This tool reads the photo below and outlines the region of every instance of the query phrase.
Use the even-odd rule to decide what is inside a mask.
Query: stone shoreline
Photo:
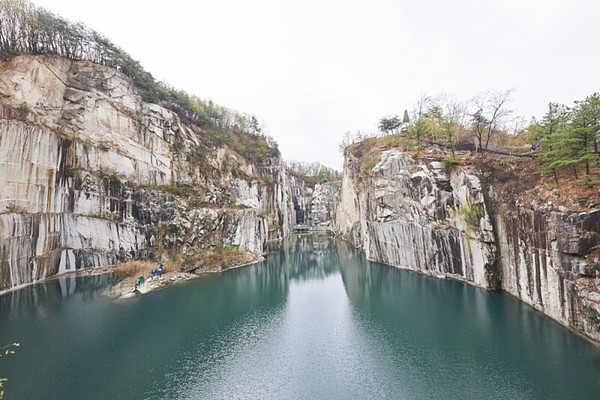
[[[206,268],[194,273],[180,272],[166,272],[161,277],[148,278],[137,291],[133,291],[136,277],[128,277],[124,278],[106,290],[105,294],[110,297],[117,298],[129,298],[148,293],[154,290],[158,289],[205,276],[251,265],[258,263],[265,259],[262,255],[250,261],[224,268]],[[108,267],[94,268],[67,272],[59,275],[55,275],[46,279],[33,282],[6,290],[0,292],[0,296],[15,291],[26,288],[28,286],[42,283],[71,276],[80,277],[101,275],[114,274],[114,267]]]
[[[118,298],[129,298],[148,293],[155,290],[205,276],[209,274],[218,273],[255,264],[264,260],[263,255],[251,261],[225,268],[212,268],[204,269],[194,273],[180,272],[167,272],[158,277],[147,278],[144,283],[136,290],[134,290],[135,280],[138,277],[128,277],[120,281],[107,291],[107,296]]]

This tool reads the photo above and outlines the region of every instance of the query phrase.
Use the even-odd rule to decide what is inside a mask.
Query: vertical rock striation
[[[582,334],[600,344],[600,287],[598,278],[600,270],[600,254],[591,250],[600,243],[600,211],[582,212],[554,208],[551,203],[535,207],[526,206],[517,202],[512,209],[499,204],[500,212],[496,215],[497,237],[501,251],[502,281],[502,288],[530,305],[575,331]]]
[[[310,207],[310,214],[312,223],[316,226],[330,226],[335,215],[336,199],[339,188],[339,183],[335,182],[330,182],[328,183],[316,184],[311,196]]]
[[[423,159],[416,160],[395,148],[378,152],[379,160],[371,169],[364,171],[364,161],[347,153],[335,217],[335,231],[365,252],[369,259],[435,276],[451,277],[488,289],[503,289],[596,343],[600,343],[600,292],[599,285],[600,257],[597,250],[600,243],[600,211],[576,212],[548,204],[528,206],[496,198],[493,185],[483,185],[475,168],[447,167],[441,162]]]
[[[383,151],[379,162],[373,167],[368,176],[360,176],[356,160],[347,160],[344,170],[340,199],[336,215],[336,231],[366,252],[368,258],[432,275],[442,275],[468,281],[476,285],[490,289],[497,287],[499,272],[495,261],[496,247],[480,181],[475,175],[457,169],[448,173],[441,162],[418,163],[405,153],[393,149]]]
[[[294,223],[292,191],[281,159],[275,158],[260,166],[254,165],[228,148],[211,143],[200,128],[183,123],[176,114],[155,104],[144,103],[130,79],[113,69],[87,62],[47,56],[20,56],[0,62],[0,93],[3,99],[0,111],[0,291],[17,287],[65,272],[114,264],[131,258],[140,259],[156,257],[171,249],[186,250],[218,245],[230,245],[246,251],[261,253],[268,240],[279,239],[291,232]]]

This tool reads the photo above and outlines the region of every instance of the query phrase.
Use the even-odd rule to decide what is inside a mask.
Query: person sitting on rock
[[[163,264],[159,262],[159,268],[153,269],[151,271],[151,278],[155,277],[156,276],[161,276],[164,268],[164,266]]]

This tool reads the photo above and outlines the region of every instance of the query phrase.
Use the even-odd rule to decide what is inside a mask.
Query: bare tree
[[[341,141],[338,146],[338,149],[340,153],[344,154],[346,147],[347,147],[353,143],[352,140],[352,135],[350,131],[346,131],[343,136]]]
[[[523,116],[517,116],[511,120],[510,123],[510,128],[509,132],[513,135],[517,135],[523,132],[530,126],[532,122],[525,117]]]
[[[458,100],[453,96],[446,94],[441,94],[434,99],[435,107],[439,112],[439,118],[443,139],[450,148],[452,153],[452,157],[455,158],[454,147],[454,139],[459,130],[464,125],[466,114],[466,105]]]
[[[488,91],[480,93],[471,100],[472,105],[471,120],[471,128],[477,140],[478,150],[483,151],[487,150],[491,139],[504,125],[507,121],[513,110],[508,107],[514,89],[500,91]]]
[[[351,145],[355,143],[361,142],[371,137],[376,136],[372,134],[370,135],[359,130],[357,130],[354,134],[349,131],[346,131],[343,136],[341,141],[338,146],[340,153],[344,154],[346,148]]]

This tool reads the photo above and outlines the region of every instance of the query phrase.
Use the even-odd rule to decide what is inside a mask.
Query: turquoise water
[[[114,301],[101,293],[111,282],[111,277],[66,278],[30,287],[0,297],[0,344],[16,341],[22,343],[15,356],[0,358],[0,375],[9,379],[6,385],[8,400],[26,399],[600,399],[600,350],[508,295],[483,291],[458,282],[439,280],[369,262],[345,243],[323,236],[296,236],[262,263],[205,277],[128,300]]]

